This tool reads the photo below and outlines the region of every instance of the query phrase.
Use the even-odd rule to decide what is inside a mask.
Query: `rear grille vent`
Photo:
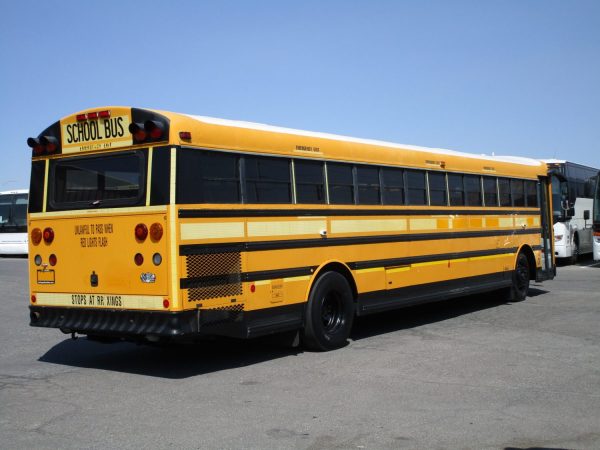
[[[226,253],[191,255],[186,256],[186,268],[188,281],[188,300],[191,301],[203,300],[213,298],[234,296],[242,294],[241,271],[241,254],[238,252]]]

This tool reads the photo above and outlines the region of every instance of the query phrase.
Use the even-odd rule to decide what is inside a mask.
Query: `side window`
[[[496,207],[498,206],[498,194],[496,178],[492,177],[483,177],[483,181],[484,197],[485,206],[489,206]]]
[[[512,206],[512,199],[510,185],[510,180],[503,178],[499,178],[498,181],[500,204],[501,207],[508,207]]]
[[[461,206],[465,205],[464,188],[463,179],[463,175],[459,174],[448,174],[448,183],[450,199],[450,205],[455,206]]]
[[[290,160],[282,158],[277,158],[244,156],[245,174],[245,194],[247,203],[291,203],[291,189]]]
[[[482,198],[480,177],[475,175],[465,175],[464,178],[466,204],[470,206],[482,206]]]
[[[430,205],[441,206],[447,206],[447,196],[446,177],[446,173],[434,172],[428,172],[429,191],[430,201]]]
[[[526,198],[527,206],[532,207],[539,207],[539,204],[537,194],[537,182],[528,180],[525,183],[525,194]]]
[[[331,204],[354,204],[354,185],[353,181],[352,164],[327,163],[327,171],[329,194],[329,199]]]
[[[356,166],[358,194],[358,204],[381,204],[380,194],[379,171],[377,167],[367,166]]]
[[[523,180],[522,180],[511,179],[511,191],[513,198],[513,205],[516,206],[521,206],[519,207],[525,206],[524,182]]]
[[[296,195],[297,203],[309,203],[320,204],[325,203],[324,166],[322,162],[317,161],[295,160],[294,165],[296,188]]]
[[[381,171],[383,187],[382,192],[383,200],[383,204],[390,205],[404,205],[404,182],[403,171],[402,169],[386,168],[382,168]]]
[[[178,153],[177,203],[241,203],[239,165],[239,156],[234,154],[186,149],[181,149]]]
[[[410,205],[427,205],[426,184],[424,171],[412,170],[406,170],[405,174],[406,178],[407,194],[407,203]]]

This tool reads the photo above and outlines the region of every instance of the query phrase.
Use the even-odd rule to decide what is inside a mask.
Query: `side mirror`
[[[590,220],[590,210],[584,210],[583,215],[584,221],[586,221]]]

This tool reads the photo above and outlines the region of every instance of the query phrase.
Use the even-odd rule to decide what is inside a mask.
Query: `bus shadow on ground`
[[[258,364],[264,362],[300,354],[304,350],[282,345],[277,336],[271,336],[250,340],[214,339],[193,344],[141,345],[123,342],[107,344],[90,341],[85,338],[63,340],[38,359],[38,361],[75,367],[97,369],[171,379],[180,379]],[[443,321],[482,310],[508,304],[505,299],[490,294],[471,296],[440,302],[406,308],[359,318],[354,325],[351,339],[357,341],[379,335]],[[529,296],[534,297],[548,292],[532,286]]]
[[[438,302],[404,308],[358,318],[355,323],[351,337],[355,341],[387,333],[414,328],[433,323],[441,322],[487,309],[513,304],[500,294],[493,292],[492,293],[472,295]],[[529,290],[528,297],[534,297],[545,294],[549,292],[533,285]]]
[[[56,345],[38,359],[39,361],[76,367],[97,369],[171,379],[180,379],[248,366],[300,353],[300,349],[286,348],[264,338],[253,340],[239,340],[227,339],[207,340],[192,344],[141,345],[126,342],[108,343],[98,343],[82,337],[76,340],[66,339]]]

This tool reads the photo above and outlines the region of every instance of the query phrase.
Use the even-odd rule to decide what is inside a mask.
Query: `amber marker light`
[[[163,234],[163,228],[161,224],[159,223],[153,223],[150,228],[150,236],[152,240],[153,241],[157,242],[158,241],[162,238]]]
[[[42,233],[41,229],[37,228],[34,228],[31,232],[31,240],[34,245],[38,245],[41,242],[42,238]]]

